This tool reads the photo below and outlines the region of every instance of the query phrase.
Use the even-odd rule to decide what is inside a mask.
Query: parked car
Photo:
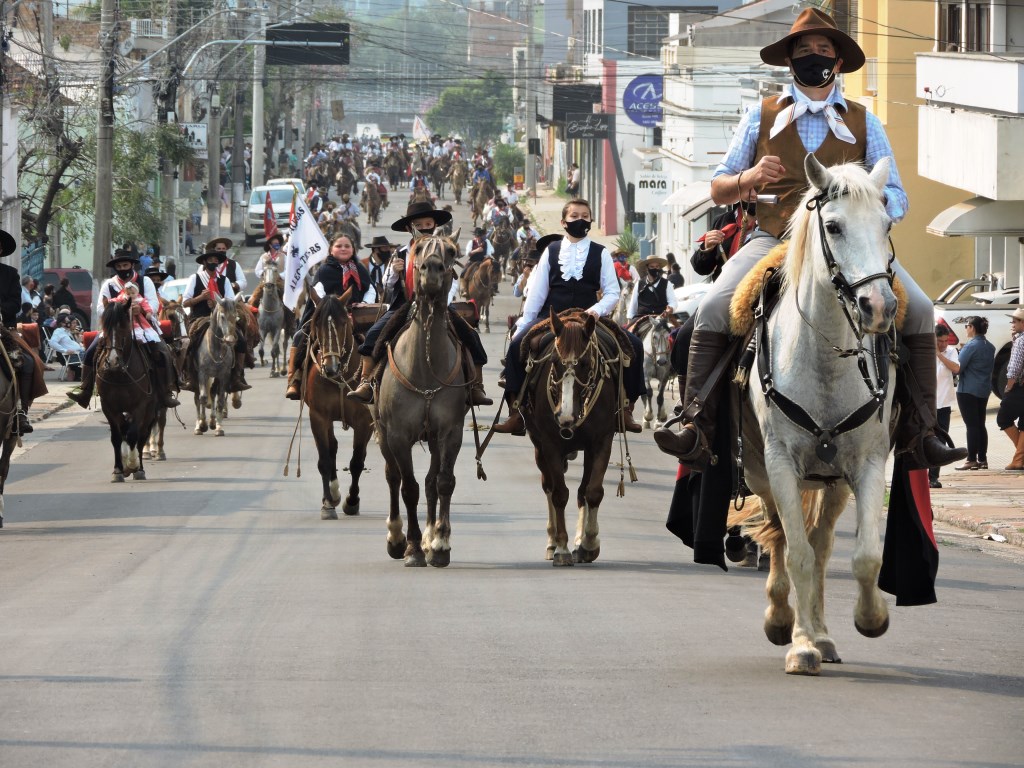
[[[992,390],[1000,399],[1005,389],[1007,370],[1012,342],[1009,316],[1019,305],[1020,292],[1018,288],[995,288],[996,277],[986,275],[979,278],[956,281],[934,301],[935,324],[943,324],[952,331],[957,343],[966,338],[964,329],[968,319],[973,316],[984,316],[989,322],[987,338],[996,348],[995,366],[992,379]]]
[[[264,186],[286,186],[290,187],[294,186],[298,188],[301,194],[306,195],[306,187],[303,180],[299,178],[274,178],[265,182]]]
[[[256,187],[252,190],[245,219],[245,246],[252,246],[259,242],[265,240],[264,217],[267,193],[270,193],[272,206],[278,227],[283,231],[288,229],[288,222],[295,190],[290,184],[286,186],[271,186],[267,185]]]
[[[695,313],[700,302],[713,285],[709,282],[697,282],[674,289],[677,305],[675,316],[680,322],[684,322]]]
[[[166,301],[175,301],[180,303],[190,278],[182,278],[180,279],[166,280],[162,285],[160,289],[160,293]],[[188,308],[185,308],[186,315],[189,311]]]
[[[80,321],[86,330],[90,329],[94,326],[93,317],[99,285],[89,270],[77,266],[66,268],[44,268],[41,283],[43,287],[50,285],[59,287],[61,280],[65,278],[69,278],[69,288],[75,300],[77,309],[73,313]]]

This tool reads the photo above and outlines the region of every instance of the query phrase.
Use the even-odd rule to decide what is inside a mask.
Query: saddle
[[[392,316],[382,330],[375,344],[371,358],[374,364],[373,378],[375,382],[375,387],[379,387],[385,366],[380,363],[387,358],[388,350],[388,345],[394,342],[412,325],[413,317],[414,303],[408,303]],[[448,329],[449,339],[457,346],[463,345],[454,329],[454,324],[460,323],[474,327],[455,309],[457,305],[467,305],[475,309],[475,305],[471,302],[453,302],[448,308],[449,315],[452,325]],[[468,353],[464,352],[462,356],[463,367],[467,382],[471,382],[475,376],[472,359]]]
[[[602,356],[609,360],[620,360],[625,368],[631,364],[632,343],[622,328],[609,319],[601,317],[596,325],[598,343]],[[550,319],[545,319],[532,327],[527,333],[520,347],[520,360],[527,365],[531,357],[535,359],[541,357],[555,337],[551,328]],[[568,310],[558,314],[560,318],[574,317],[581,314],[581,310]]]

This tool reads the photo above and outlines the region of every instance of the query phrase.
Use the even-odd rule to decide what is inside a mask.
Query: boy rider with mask
[[[712,177],[712,199],[719,205],[731,205],[748,195],[753,186],[763,193],[779,195],[778,204],[759,203],[757,213],[759,230],[722,268],[720,276],[698,308],[690,351],[681,432],[662,427],[654,433],[659,448],[697,471],[708,463],[721,388],[717,386],[702,403],[697,397],[729,343],[729,308],[734,290],[744,276],[779,241],[808,184],[803,165],[805,155],[812,151],[824,166],[860,161],[870,171],[883,156],[892,160],[885,194],[887,211],[894,222],[902,220],[909,206],[885,132],[879,120],[857,103],[844,100],[834,81],[839,71],[852,72],[865,65],[865,55],[856,42],[840,30],[832,18],[816,8],[804,8],[785,37],[760,51],[766,65],[789,66],[795,81],[778,96],[767,97],[744,116],[726,156]],[[936,434],[936,384],[932,302],[896,260],[892,267],[906,288],[909,306],[901,337],[909,352],[907,387],[917,389],[920,396],[904,402],[897,437],[897,452],[909,453],[918,467],[946,465],[966,456],[965,450],[949,448]]]

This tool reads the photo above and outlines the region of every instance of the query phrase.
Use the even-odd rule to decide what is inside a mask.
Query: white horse
[[[646,390],[643,396],[645,426],[650,426],[654,418],[654,397],[653,380],[658,382],[657,399],[657,422],[665,422],[668,417],[665,406],[665,388],[673,377],[670,361],[670,346],[669,342],[670,328],[668,321],[663,317],[651,317],[646,328],[641,336],[644,354],[644,377]]]
[[[632,293],[634,288],[634,280],[626,281],[621,278],[617,278],[619,283],[620,289],[619,298],[612,312],[612,320],[621,326],[625,326],[628,320],[628,310]]]
[[[258,351],[261,366],[265,364],[265,345],[270,339],[271,378],[286,374],[284,361],[287,359],[288,336],[285,330],[285,312],[280,288],[277,283],[279,274],[277,267],[272,263],[265,267],[261,281],[263,286],[258,313],[258,323],[260,340]]]
[[[759,536],[771,553],[764,631],[773,644],[793,644],[786,656],[786,673],[818,675],[822,661],[840,661],[825,623],[824,580],[836,522],[852,491],[856,499],[857,529],[852,567],[859,588],[853,624],[864,636],[879,637],[888,627],[888,608],[877,586],[882,559],[879,524],[883,503],[894,368],[889,343],[898,303],[892,288],[888,237],[891,221],[885,210],[883,192],[889,171],[889,160],[881,160],[869,174],[858,163],[825,168],[810,154],[804,164],[810,187],[790,222],[790,240],[783,268],[783,293],[772,317],[755,331],[759,346],[749,388],[749,403],[757,419],[744,417],[744,469],[748,486],[760,498],[768,520]],[[787,600],[791,582],[796,594],[795,612]],[[763,456],[754,447],[763,438]]]

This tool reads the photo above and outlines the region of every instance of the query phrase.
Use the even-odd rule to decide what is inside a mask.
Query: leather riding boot
[[[92,365],[82,364],[82,379],[80,385],[67,392],[67,396],[83,408],[88,408],[93,395],[95,383],[95,371]]]
[[[287,366],[287,380],[286,399],[299,401],[301,398],[301,387],[302,367],[298,358],[300,350],[293,346],[289,350],[289,356]]]
[[[504,423],[493,426],[493,432],[504,434],[510,434],[520,436],[526,435],[526,427],[524,419],[520,410],[516,409],[512,409],[508,418]]]
[[[906,390],[916,386],[920,398],[909,397],[909,402],[902,403],[901,424],[897,432],[897,452],[908,453],[926,467],[941,467],[966,458],[967,448],[954,448],[949,446],[943,438],[937,435],[935,348],[934,334],[928,333],[903,336],[902,341],[909,354],[907,363],[910,373],[902,389]]]
[[[623,409],[623,424],[625,432],[634,433],[641,433],[643,430],[642,425],[636,422],[633,415],[633,411],[636,400],[624,404]]]
[[[362,365],[359,384],[355,389],[347,393],[347,397],[365,404],[371,404],[374,398],[373,383],[371,376],[374,365],[372,357],[363,355],[361,358]]]
[[[34,431],[32,426],[28,418],[28,411],[33,401],[29,398],[27,393],[32,391],[32,373],[22,370],[19,374],[19,382],[20,398],[22,407],[17,413],[17,432],[22,435],[30,433]]]
[[[1016,425],[1012,425],[1003,430],[1007,435],[1016,448],[1015,453],[1011,461],[1005,468],[1005,470],[1014,471],[1024,470],[1024,433],[1017,429]]]
[[[244,376],[245,358],[246,353],[243,351],[235,351],[235,363],[232,372],[232,379],[229,390],[233,392],[238,392],[250,389],[252,387],[245,380]]]
[[[678,433],[671,429],[672,420],[654,432],[654,438],[660,450],[676,457],[691,469],[702,470],[710,458],[720,396],[720,386],[716,385],[706,396],[703,402],[698,397],[708,378],[729,347],[729,335],[718,332],[695,330],[692,335],[688,365],[686,387],[681,418],[685,425]]]
[[[486,395],[483,382],[483,369],[482,365],[475,365],[475,376],[471,384],[470,395],[470,401],[473,406],[493,405],[493,400]]]

